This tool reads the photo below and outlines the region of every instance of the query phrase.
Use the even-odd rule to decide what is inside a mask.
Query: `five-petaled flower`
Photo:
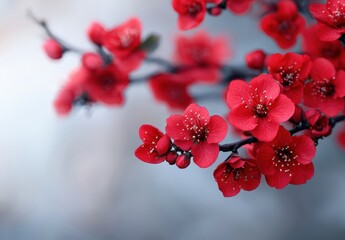
[[[293,53],[288,53],[284,55],[276,53],[270,56],[267,60],[267,67],[269,71],[274,77],[275,79],[279,81],[283,88],[283,93],[287,96],[297,105],[302,99],[303,95],[304,83],[308,76],[310,71],[311,66],[311,62],[309,56],[305,55],[301,55]]]
[[[169,137],[161,132],[156,127],[149,125],[142,125],[139,130],[139,134],[140,138],[144,143],[138,147],[135,152],[135,156],[141,160],[147,163],[156,164],[160,163],[164,161],[171,148],[171,142]]]
[[[317,30],[318,36],[322,41],[331,41],[339,39],[345,32],[345,0],[327,0],[326,4],[316,3],[312,3],[309,8],[312,15],[318,21],[316,26]]]
[[[184,109],[193,102],[193,100],[188,91],[188,86],[192,83],[189,75],[182,73],[171,74],[167,73],[160,73],[150,78],[149,84],[155,97],[158,101],[165,102],[170,108],[175,109]]]
[[[108,105],[113,105],[122,104],[124,101],[123,93],[129,83],[129,78],[127,73],[120,70],[115,64],[110,64],[102,68],[94,70],[88,70],[90,69],[83,70],[84,78],[83,88],[91,98],[95,101],[101,102]]]
[[[314,25],[304,30],[303,35],[302,48],[305,53],[309,55],[312,60],[314,60],[321,57],[326,59],[332,62],[337,69],[345,68],[345,49],[340,41],[336,40],[332,41],[321,41],[317,36],[316,30],[316,26]]]
[[[304,184],[307,180],[311,179],[314,173],[314,168],[312,160],[316,152],[316,148],[312,139],[306,136],[291,136],[290,132],[281,126],[276,137],[271,142],[265,143],[260,143],[260,145],[256,151],[256,158],[257,164],[260,170],[264,175],[269,186],[281,189],[285,187],[289,184]]]
[[[197,79],[212,82],[220,80],[221,76],[221,68],[224,64],[226,60],[230,55],[230,51],[226,39],[222,37],[211,38],[207,32],[201,31],[189,37],[183,36],[178,36],[176,42],[175,59],[176,63],[182,66],[182,70],[187,71]]]
[[[264,32],[275,40],[279,47],[283,49],[287,49],[295,45],[297,37],[302,31],[305,25],[305,21],[303,17],[299,14],[295,3],[289,0],[281,0],[277,5],[277,11],[268,14],[263,17],[261,21],[261,27]]]
[[[280,123],[287,121],[294,113],[295,106],[291,100],[283,94],[280,94],[280,86],[270,74],[263,74],[253,78],[249,84],[241,80],[232,81],[229,86],[227,94],[227,104],[231,110],[229,116],[229,122],[242,131],[251,131],[252,135],[259,139],[261,141],[271,141],[276,135],[278,131]]]
[[[146,55],[144,51],[140,49],[141,41],[141,22],[136,18],[132,18],[124,23],[112,29],[108,30],[107,29],[103,35],[103,43],[105,47],[112,53],[116,56],[115,62],[118,67],[125,71],[129,72],[134,70],[139,67],[142,61]]]
[[[231,197],[237,195],[241,189],[248,191],[252,191],[258,187],[260,183],[261,174],[253,159],[243,159],[237,155],[232,155],[229,159],[219,165],[214,172],[214,177],[218,185],[219,189],[225,197]]]
[[[224,119],[217,115],[210,116],[207,109],[196,104],[191,104],[186,109],[183,115],[176,114],[169,117],[167,120],[166,132],[168,136],[174,140],[174,144],[185,151],[191,150],[194,162],[201,168],[205,168],[211,166],[217,159],[219,152],[219,148],[218,143],[224,139],[227,133],[228,127]]]
[[[332,63],[327,60],[323,58],[318,58],[313,62],[310,74],[312,79],[309,83],[306,84],[304,91],[304,104],[309,107],[315,108],[319,108],[322,112],[329,116],[336,116],[339,112],[344,110],[345,104],[344,100],[345,92],[345,70],[340,70],[336,71],[336,70]]]

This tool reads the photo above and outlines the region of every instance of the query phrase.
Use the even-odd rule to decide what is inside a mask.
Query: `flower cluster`
[[[95,22],[90,25],[87,31],[87,35],[89,39],[95,46],[95,51],[82,53],[81,58],[81,66],[71,74],[68,80],[57,96],[54,102],[54,106],[59,114],[64,115],[68,114],[74,105],[78,104],[84,105],[94,103],[102,103],[108,105],[118,105],[123,104],[124,100],[123,93],[129,83],[129,74],[138,68],[146,55],[146,50],[141,39],[141,22],[136,18],[132,18],[124,23],[108,30],[99,23]],[[52,37],[44,43],[44,49],[49,57],[53,59],[61,59],[65,53],[71,51],[78,51],[58,41],[54,36],[49,36]]]
[[[218,144],[224,139],[227,133],[228,126],[224,119],[218,115],[210,116],[206,108],[194,104],[190,104],[186,109],[183,115],[178,114],[170,116],[167,120],[166,131],[166,135],[164,135],[155,128],[153,127],[149,128],[145,125],[141,127],[140,133],[140,137],[144,143],[136,151],[136,156],[143,161],[153,163],[160,163],[161,157],[173,154],[176,156],[175,160],[179,159],[179,156],[183,156],[183,161],[190,161],[192,155],[194,161],[199,167],[204,168],[211,166],[217,159],[219,152]],[[169,148],[162,151],[159,143],[162,136],[168,136],[168,139],[173,141]],[[171,164],[174,163],[170,158],[166,160]],[[181,167],[177,161],[176,166]],[[145,130],[145,134],[141,133]]]
[[[77,52],[81,54],[81,64],[71,75],[55,99],[54,106],[59,114],[64,115],[69,113],[75,105],[88,105],[94,103],[100,103],[108,105],[119,105],[124,103],[124,91],[131,83],[147,81],[156,100],[165,103],[172,109],[184,109],[183,114],[174,114],[166,119],[165,133],[151,125],[142,125],[139,130],[139,136],[143,143],[135,150],[135,157],[146,163],[157,164],[165,161],[182,169],[187,168],[192,161],[200,168],[209,168],[217,161],[220,152],[229,153],[215,169],[213,176],[220,190],[226,198],[237,195],[241,190],[252,191],[260,185],[262,175],[270,187],[278,189],[284,188],[290,184],[299,185],[304,184],[314,176],[313,160],[319,140],[328,136],[335,132],[334,126],[345,119],[345,0],[328,0],[324,3],[311,3],[307,6],[296,0],[280,0],[275,2],[247,0],[171,0],[172,7],[178,15],[178,26],[182,31],[194,28],[201,24],[207,14],[218,17],[225,9],[239,15],[248,13],[254,3],[258,6],[256,10],[260,29],[283,50],[298,46],[298,37],[301,36],[301,48],[295,52],[276,53],[260,48],[249,51],[245,56],[245,67],[227,65],[227,60],[232,54],[225,37],[213,37],[205,31],[199,31],[189,35],[179,35],[175,38],[174,53],[171,61],[149,56],[158,44],[158,36],[151,35],[142,41],[141,24],[137,18],[133,18],[113,28],[107,28],[97,22],[92,23],[86,34],[95,47],[94,51],[82,52],[65,44],[53,35],[44,22],[37,21],[46,31],[49,37],[43,47],[47,55],[52,59],[60,59],[68,52]],[[198,83],[204,83],[211,87],[216,85],[226,89],[215,94],[217,98],[223,100],[228,107],[227,118],[228,122],[218,115],[210,115],[208,109],[195,103],[202,97],[191,94],[190,88]],[[161,68],[138,80],[132,77],[131,73],[139,68],[143,61],[158,64]],[[221,143],[227,136],[229,123],[242,139],[233,143]],[[337,135],[338,143],[345,148],[345,127]],[[316,23],[307,20],[312,16],[316,19]],[[238,150],[243,147],[246,152],[239,154]]]

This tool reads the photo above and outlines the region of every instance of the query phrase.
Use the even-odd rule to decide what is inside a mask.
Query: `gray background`
[[[345,174],[344,151],[340,150],[332,137],[321,142],[315,160],[315,177],[304,186],[291,186],[279,191],[270,188],[264,183],[254,192],[242,192],[234,198],[225,199],[219,191],[212,175],[215,166],[208,169],[200,169],[193,165],[183,171],[167,164],[153,165],[144,164],[133,156],[134,149],[140,144],[137,132],[140,125],[146,123],[155,125],[162,129],[170,113],[165,106],[155,102],[147,86],[143,84],[132,86],[126,91],[127,102],[123,108],[96,107],[89,112],[83,110],[76,111],[67,118],[60,118],[55,114],[51,104],[53,99],[70,72],[79,65],[79,57],[70,53],[60,62],[49,61],[41,50],[44,33],[24,16],[28,7],[38,15],[46,18],[56,33],[65,39],[87,49],[90,45],[85,38],[85,30],[91,21],[98,20],[110,27],[120,23],[132,16],[138,16],[143,22],[145,35],[154,32],[162,34],[162,44],[154,55],[169,58],[173,51],[173,38],[177,35],[176,18],[168,0],[83,0],[0,0],[0,215],[0,239],[8,240],[35,239],[55,240],[148,239],[186,240],[191,239],[345,239]],[[213,34],[226,34],[233,47],[234,55],[229,64],[236,65],[241,63],[245,52],[262,46],[272,52],[279,50],[274,43],[258,30],[256,18],[235,17],[227,13],[218,18],[208,17],[200,29],[206,29]],[[210,108],[210,113],[225,115],[228,111],[224,104],[215,101],[200,103]],[[144,74],[153,70],[152,66],[144,65],[137,74]],[[236,140],[229,133],[228,142]]]

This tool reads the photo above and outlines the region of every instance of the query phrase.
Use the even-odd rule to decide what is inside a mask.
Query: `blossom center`
[[[318,95],[323,98],[330,97],[334,95],[335,93],[335,88],[333,84],[325,81],[318,81],[314,83],[314,87],[313,92],[314,95]]]
[[[268,110],[266,106],[262,104],[257,104],[255,108],[253,109],[256,116],[257,117],[262,118],[267,116],[268,112]]]
[[[99,80],[101,86],[104,90],[108,90],[111,89],[114,85],[114,81],[113,77],[112,77],[108,75],[103,75],[105,76],[101,76]]]
[[[187,12],[188,10],[188,15],[192,17],[196,17],[202,10],[202,5],[199,3],[195,2],[193,3],[188,7]]]
[[[285,162],[290,162],[296,158],[295,154],[293,152],[290,148],[290,146],[286,146],[275,150],[277,156],[280,161]]]

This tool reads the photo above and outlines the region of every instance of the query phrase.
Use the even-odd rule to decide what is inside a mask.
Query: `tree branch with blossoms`
[[[44,50],[51,59],[60,59],[68,50],[81,54],[81,66],[73,72],[55,100],[54,105],[59,115],[68,115],[75,105],[88,105],[96,103],[108,105],[123,105],[125,100],[123,94],[129,85],[147,82],[156,100],[166,103],[169,108],[184,110],[183,114],[174,114],[167,118],[164,132],[149,124],[142,125],[139,130],[139,136],[143,143],[135,150],[135,156],[145,163],[156,164],[165,162],[183,169],[188,167],[192,161],[200,168],[210,168],[217,160],[220,152],[229,152],[229,156],[216,167],[213,176],[225,198],[237,195],[241,189],[248,191],[256,189],[259,185],[263,176],[269,186],[280,190],[290,184],[299,185],[304,184],[314,176],[313,160],[315,156],[319,140],[332,134],[336,125],[345,121],[345,50],[344,46],[345,26],[345,1],[327,0],[325,4],[309,1],[282,0],[275,2],[260,0],[171,0],[172,8],[177,14],[177,25],[180,30],[187,30],[195,28],[202,24],[207,15],[218,16],[225,11],[238,15],[251,14],[252,5],[256,4],[260,12],[252,16],[259,19],[259,28],[283,50],[287,50],[295,46],[301,37],[301,48],[298,52],[278,53],[270,53],[263,49],[255,49],[247,53],[244,60],[245,66],[235,67],[225,63],[232,53],[226,39],[222,37],[212,37],[203,30],[189,36],[180,35],[176,38],[174,56],[169,60],[150,55],[159,46],[159,37],[153,34],[142,40],[141,33],[142,26],[139,19],[133,18],[112,28],[107,28],[97,22],[92,23],[87,30],[88,39],[95,45],[93,51],[79,51],[57,38],[48,27],[47,23],[31,15],[32,19],[43,28],[49,38],[44,45]],[[225,101],[229,109],[227,120],[218,115],[210,116],[208,109],[197,104],[196,100],[206,99],[214,96]],[[212,87],[217,85],[225,88],[223,93],[217,92],[215,96],[211,92],[201,95],[191,95],[189,90],[194,84],[205,83]],[[134,77],[130,75],[140,67],[142,63],[157,64],[159,70],[140,77]],[[228,134],[229,123],[242,139],[231,143],[222,143]],[[339,143],[345,147],[345,126],[338,136]],[[238,152],[241,148],[246,150],[242,157]]]

